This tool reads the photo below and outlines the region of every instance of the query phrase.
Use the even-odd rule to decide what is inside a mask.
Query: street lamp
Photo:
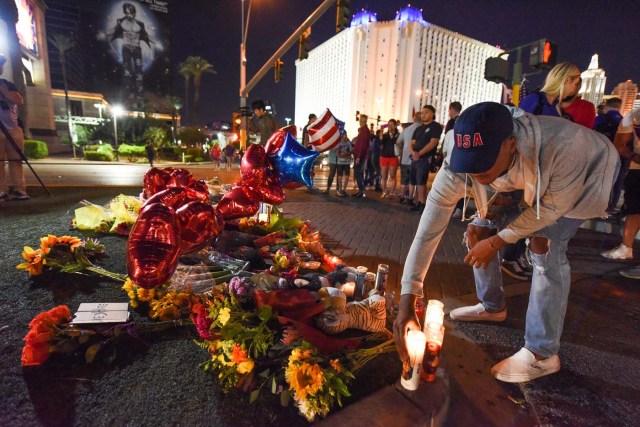
[[[251,10],[252,0],[249,0],[249,3],[247,13],[246,24],[245,21],[245,0],[241,0],[241,33],[240,56],[240,106],[241,116],[240,139],[242,148],[246,148],[247,132],[247,118],[245,114],[247,106],[247,98],[243,93],[246,86],[246,65],[247,61],[246,56],[246,51],[247,35]]]
[[[118,147],[117,123],[117,117],[122,114],[123,110],[122,106],[117,105],[112,106],[112,113],[114,125],[114,138],[115,144],[116,158],[119,162]]]

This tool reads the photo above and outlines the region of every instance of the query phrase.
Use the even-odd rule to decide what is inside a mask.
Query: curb
[[[417,391],[406,391],[400,384],[399,379],[394,385],[389,385],[322,420],[316,425],[324,427],[346,426],[379,427],[389,427],[441,426],[444,422],[448,411],[450,399],[448,374],[442,366],[438,368],[436,381],[429,383],[421,382]]]

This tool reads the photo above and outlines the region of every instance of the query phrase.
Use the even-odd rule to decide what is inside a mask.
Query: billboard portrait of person
[[[139,99],[142,96],[143,88],[143,61],[142,42],[146,43],[147,47],[149,48],[152,60],[154,53],[153,42],[148,33],[144,22],[136,18],[138,13],[136,6],[132,3],[126,1],[122,6],[123,17],[117,18],[115,26],[105,33],[99,33],[98,38],[102,40],[109,38],[109,42],[113,50],[118,56],[123,68],[123,86],[129,95]],[[119,45],[120,51],[117,50]]]

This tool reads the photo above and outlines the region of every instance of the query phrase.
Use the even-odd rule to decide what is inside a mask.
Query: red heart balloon
[[[274,154],[280,149],[284,142],[287,133],[291,133],[294,138],[296,137],[297,133],[297,129],[295,125],[290,125],[277,130],[270,136],[265,145],[265,150],[267,154]]]
[[[174,210],[159,203],[155,203],[146,206],[141,210],[129,236],[126,255],[128,274],[135,284],[141,287],[149,289],[157,287],[167,282],[175,271],[180,249],[180,240],[176,223]]]
[[[225,221],[233,219],[255,215],[259,209],[259,201],[252,196],[249,189],[243,186],[237,186],[225,194],[219,202],[216,209],[221,213],[222,217]]]
[[[241,161],[241,175],[243,184],[256,186],[261,184],[263,182],[266,171],[267,159],[264,147],[258,144],[252,144],[247,149]]]
[[[178,228],[179,228],[181,254],[193,252],[207,246],[213,238],[217,237],[222,230],[224,225],[222,218],[212,205],[202,202],[197,201],[188,203],[176,211]]]
[[[167,184],[167,187],[189,187],[193,184],[194,180],[193,176],[188,170],[184,169],[176,169],[171,172],[170,177]]]
[[[285,194],[282,187],[279,183],[277,175],[273,169],[268,169],[267,175],[263,184],[258,187],[252,187],[251,190],[254,195],[254,198],[262,202],[274,205],[278,205],[283,203],[285,199]]]
[[[207,202],[209,201],[209,197],[208,193],[205,195],[197,191],[190,188],[178,187],[170,187],[152,196],[145,202],[145,206],[155,203],[160,203],[175,210],[192,201],[198,201]]]
[[[159,169],[161,168],[149,168],[145,173],[143,181],[144,191],[144,196],[148,198],[161,191],[165,190],[170,177],[170,174],[173,169],[171,168]]]
[[[208,201],[209,199],[209,190],[205,180],[196,180],[188,187],[192,190],[198,192],[203,199],[203,201]]]

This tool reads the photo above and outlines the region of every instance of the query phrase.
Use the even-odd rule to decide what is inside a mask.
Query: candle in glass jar
[[[417,330],[408,330],[406,337],[406,341],[407,351],[409,355],[410,362],[410,366],[408,370],[403,372],[401,379],[401,385],[408,390],[417,390],[419,385],[420,375],[427,338],[424,332]]]
[[[352,298],[354,296],[355,288],[355,283],[353,282],[348,282],[343,285],[341,289],[345,294],[348,298]]]
[[[436,374],[439,361],[439,357],[444,335],[444,327],[440,324],[434,322],[425,324],[425,330],[426,344],[423,358],[421,375],[422,379],[428,382],[433,382],[436,378]]]

